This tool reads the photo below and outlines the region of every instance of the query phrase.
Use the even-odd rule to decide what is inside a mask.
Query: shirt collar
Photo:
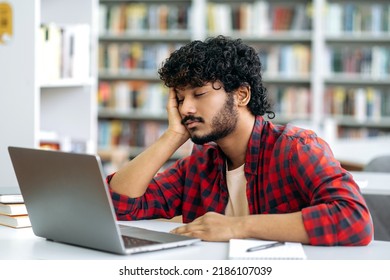
[[[256,116],[254,125],[251,136],[249,141],[246,153],[245,164],[244,170],[246,174],[250,174],[255,175],[258,173],[258,166],[261,150],[261,139],[262,131],[267,121],[264,120],[262,116]],[[218,166],[219,172],[225,173],[227,167],[226,160],[226,156],[223,152],[219,146],[214,143],[209,143],[208,145],[213,145],[218,152],[215,161],[216,166]]]
[[[245,173],[255,175],[258,173],[258,164],[260,155],[261,147],[261,141],[262,131],[266,122],[263,118],[262,116],[256,116],[255,123],[252,132],[251,137],[249,141],[246,154],[245,167]]]

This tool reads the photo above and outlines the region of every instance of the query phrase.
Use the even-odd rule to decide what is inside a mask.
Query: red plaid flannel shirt
[[[245,174],[247,181],[247,195],[250,214],[278,214],[302,211],[304,225],[312,245],[366,245],[371,241],[373,230],[372,223],[368,209],[357,185],[350,174],[342,168],[336,160],[327,144],[310,130],[305,130],[289,125],[275,125],[258,116],[248,146],[245,165]],[[176,162],[172,167],[157,175],[151,182],[145,194],[138,198],[132,198],[116,193],[110,189],[118,219],[123,220],[162,218],[171,218],[178,215],[183,215],[183,222],[187,223],[210,211],[224,213],[228,200],[228,193],[225,176],[225,167],[226,157],[216,145],[209,144],[201,146],[195,145],[191,155]],[[106,178],[110,181],[113,174]]]

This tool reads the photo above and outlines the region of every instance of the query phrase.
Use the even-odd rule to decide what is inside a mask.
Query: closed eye
[[[200,92],[202,93],[197,93],[193,96],[198,97],[205,95],[207,92]]]

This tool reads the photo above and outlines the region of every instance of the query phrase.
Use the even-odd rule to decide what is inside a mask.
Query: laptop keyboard
[[[125,248],[129,248],[136,247],[144,246],[154,244],[158,244],[159,242],[142,239],[140,239],[123,235],[122,234],[122,238],[124,242]]]

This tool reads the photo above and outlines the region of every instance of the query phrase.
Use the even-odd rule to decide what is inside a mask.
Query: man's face
[[[192,141],[196,144],[203,144],[221,139],[233,132],[236,127],[238,116],[238,111],[235,107],[233,94],[227,94],[223,88],[219,83],[215,83],[213,88],[213,84],[209,83],[204,86],[196,88],[187,88],[183,90],[177,90],[177,97],[179,105],[179,111],[182,117],[182,124],[186,126],[191,136]]]

